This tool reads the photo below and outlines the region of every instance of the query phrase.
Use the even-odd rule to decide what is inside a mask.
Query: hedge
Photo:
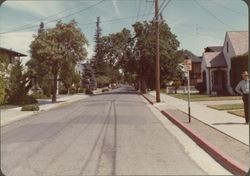
[[[22,107],[21,111],[39,111],[40,108],[39,107],[37,104],[29,104],[31,105],[26,105]]]
[[[242,55],[238,56],[232,57],[231,62],[230,79],[231,77],[230,82],[232,87],[234,90],[240,80],[242,79],[241,77],[241,73],[244,71],[248,70],[248,55]]]

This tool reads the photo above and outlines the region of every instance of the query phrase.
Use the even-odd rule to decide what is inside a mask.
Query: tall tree
[[[0,104],[4,103],[6,92],[7,91],[5,91],[7,87],[6,82],[6,78],[9,77],[10,73],[9,64],[9,60],[7,55],[1,54],[0,55]]]
[[[96,45],[95,46],[95,54],[92,60],[91,64],[95,74],[96,82],[98,87],[102,87],[109,83],[110,81],[109,75],[110,67],[106,61],[104,60],[102,44],[103,42],[101,35],[100,21],[100,17],[97,17],[96,29],[95,40]]]
[[[96,78],[97,77],[106,74],[105,71],[104,66],[105,68],[105,61],[104,63],[102,52],[100,46],[102,42],[101,39],[101,34],[100,21],[100,17],[97,17],[96,27],[95,42],[95,54],[92,60],[92,66],[94,70]]]
[[[8,92],[8,102],[12,104],[17,104],[21,103],[22,98],[26,96],[30,87],[28,86],[27,85],[28,81],[26,78],[26,74],[24,73],[24,69],[20,61],[17,61],[13,66],[11,70],[9,81]]]
[[[107,75],[111,80],[111,82],[115,82],[121,80],[121,74],[126,75],[133,74],[134,70],[134,67],[136,67],[135,61],[133,55],[133,44],[134,44],[132,36],[129,30],[125,28],[120,32],[115,33],[107,36],[104,36],[101,38],[102,42],[100,46],[103,55],[104,61],[109,64],[106,67],[106,71]]]
[[[5,95],[6,94],[5,91],[5,85],[4,80],[2,76],[0,76],[0,105],[4,103]]]
[[[75,72],[75,68],[76,64],[72,62],[63,62],[61,66],[61,70],[59,74],[60,78],[60,79],[67,90],[68,94],[69,93],[69,89],[70,89],[73,83],[73,79]]]
[[[34,40],[30,46],[32,59],[36,60],[36,64],[37,62],[42,67],[47,67],[52,74],[53,75],[53,79],[52,102],[56,102],[57,83],[59,74],[62,70],[62,65],[66,62],[75,63],[78,61],[84,60],[86,58],[87,52],[85,47],[88,43],[83,33],[82,33],[75,20],[73,20],[68,23],[63,23],[59,21],[54,28],[49,29],[45,29],[41,32],[34,36]]]
[[[151,89],[154,89],[155,82],[155,78],[153,73],[155,73],[155,69],[156,41],[154,27],[153,23],[144,22],[144,23],[137,22],[133,25],[135,33],[136,44],[135,45],[135,52],[139,53],[138,61],[139,63],[139,67],[138,72],[139,82],[141,85],[141,91],[145,93],[145,88],[147,87]],[[179,60],[175,59],[174,55],[179,45],[179,43],[175,35],[171,31],[167,24],[163,21],[160,25],[160,62],[161,80],[162,84],[166,79],[171,79],[176,73],[176,67],[178,66]]]
[[[88,89],[93,90],[97,87],[96,79],[94,73],[94,72],[90,63],[88,62],[87,61],[84,65],[84,70],[83,79],[84,87]]]

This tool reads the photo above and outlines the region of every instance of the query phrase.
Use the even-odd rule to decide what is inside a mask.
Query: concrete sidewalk
[[[249,131],[248,125],[244,125],[244,119],[240,117],[232,115],[226,112],[212,109],[209,108],[205,105],[198,102],[191,102],[191,123],[188,123],[188,102],[183,100],[172,97],[165,94],[161,94],[161,102],[156,104],[155,99],[155,92],[150,92],[147,94],[142,95],[152,104],[174,124],[180,128],[184,132],[198,145],[209,154],[219,163],[225,168],[235,175],[243,176],[247,173],[249,166],[249,145],[248,141],[249,135],[248,129]]]
[[[190,103],[191,111],[191,116],[216,129],[238,140],[247,145],[249,145],[249,126],[245,124],[245,119],[228,113],[224,111],[220,111],[213,109],[209,108],[205,105],[201,104],[198,102],[192,102]],[[165,94],[161,94],[161,101],[166,103],[157,103],[157,107],[162,110],[169,109],[178,109],[183,112],[188,113],[188,102],[183,100],[172,97]],[[148,93],[151,94],[149,95],[155,96],[155,92],[152,91]]]
[[[1,119],[1,126],[3,126],[13,122],[30,116],[45,111],[52,109],[57,107],[66,105],[72,102],[87,98],[90,95],[86,95],[82,93],[78,93],[80,94],[70,95],[58,95],[57,99],[57,103],[51,103],[51,99],[40,99],[38,100],[38,104],[40,109],[38,112],[30,111],[21,111],[21,107],[11,108],[5,109],[1,109],[0,115]]]

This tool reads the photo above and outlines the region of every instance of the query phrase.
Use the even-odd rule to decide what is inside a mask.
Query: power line
[[[145,14],[148,6],[147,2],[145,2],[145,7],[143,11],[143,14]],[[142,19],[143,21],[143,16]]]
[[[68,18],[67,17],[75,15],[89,9],[94,7],[104,2],[105,1],[107,0],[102,0],[98,2],[89,6],[88,7],[75,12],[67,15],[63,17],[53,20],[52,20],[48,22],[47,23],[47,24],[53,22],[58,21],[64,18]]]
[[[78,8],[84,5],[85,5],[87,4],[83,4],[69,8],[67,8],[51,15],[40,19],[40,21],[43,21],[47,19],[55,17],[60,14],[67,11]],[[34,22],[33,20],[33,22],[20,26],[13,29],[11,30],[16,30],[21,28],[22,30],[23,27],[27,27],[35,23],[38,23],[36,22],[38,21]]]
[[[138,16],[140,12],[141,7],[141,3],[139,1],[139,4],[137,13],[136,22],[138,20]]]
[[[119,22],[123,20],[126,20],[135,18],[137,16],[130,16],[126,17],[120,18],[108,20],[100,21],[100,23],[105,23],[118,21]],[[96,22],[92,22],[88,23],[77,23],[82,26],[97,24],[96,23]],[[149,16],[153,14],[154,13],[149,13],[147,14],[142,15],[144,14],[140,15],[139,14],[139,18],[141,16]]]
[[[163,8],[162,8],[160,13],[162,13],[167,6],[168,6],[171,1],[172,0],[168,0],[168,1]]]
[[[47,24],[58,21],[64,18],[68,18],[67,17],[75,15],[89,9],[94,7],[104,2],[105,1],[107,0],[102,0],[98,2],[89,6],[88,7],[75,12],[64,16],[57,19],[52,20],[45,23],[46,24]],[[27,27],[20,29],[16,29],[4,32],[1,32],[0,35],[3,34],[15,32],[20,31],[27,29],[30,29],[38,27],[40,25],[35,25]]]
[[[135,12],[137,7],[136,8],[137,4],[137,0],[134,0],[134,5],[133,12]],[[134,23],[134,20],[137,21],[133,18],[131,22],[132,23]]]
[[[227,10],[237,14],[240,15],[245,16],[243,17],[247,17],[247,14],[241,13],[237,11],[235,11],[235,10],[225,6],[213,0],[210,1],[212,1],[219,6]]]
[[[211,12],[205,7],[198,2],[197,0],[193,0],[198,6],[212,16],[218,21],[222,24],[226,26],[228,28],[232,30],[234,30],[232,27],[225,23],[215,15]]]
[[[163,2],[160,6],[157,16],[158,18],[159,16],[169,4],[171,1],[172,0],[167,0],[169,1],[163,1]],[[153,19],[153,22],[156,18],[156,15]],[[165,2],[165,6],[164,4]]]
[[[119,22],[121,21],[135,18],[137,16],[129,16],[127,17],[119,18],[115,19],[100,21],[100,23],[107,23],[111,22],[111,23],[115,22]],[[97,23],[95,22],[90,22],[88,23],[77,23],[81,26],[95,25]],[[147,14],[143,14],[139,15],[139,17],[143,17],[153,15],[153,13],[149,13]],[[30,28],[34,28],[39,26],[40,25],[37,25],[29,27]],[[20,29],[22,30],[17,30],[14,32],[18,31],[21,31],[25,29]],[[10,33],[12,32],[7,32]]]

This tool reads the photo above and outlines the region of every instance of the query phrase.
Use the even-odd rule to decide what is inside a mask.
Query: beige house
[[[249,46],[248,37],[248,31],[230,31],[226,33],[224,42],[223,46],[214,46],[205,48],[202,58],[201,70],[202,74],[202,79],[206,86],[206,90],[207,94],[222,94],[227,93],[234,94],[233,89],[230,84],[230,71],[232,67],[231,62],[231,58],[235,56],[246,54],[248,51],[248,44]]]
[[[0,47],[0,59],[4,59],[4,58],[6,59],[7,57],[7,63],[9,64],[8,69],[9,70],[10,70],[12,66],[15,62],[20,61],[21,56],[22,57],[26,57],[27,55],[20,53],[11,49],[7,49],[2,47]],[[6,79],[8,79],[9,75],[7,74],[10,74],[6,72],[2,74],[4,75],[2,76]],[[4,69],[3,71],[2,69],[3,73],[4,72]]]

